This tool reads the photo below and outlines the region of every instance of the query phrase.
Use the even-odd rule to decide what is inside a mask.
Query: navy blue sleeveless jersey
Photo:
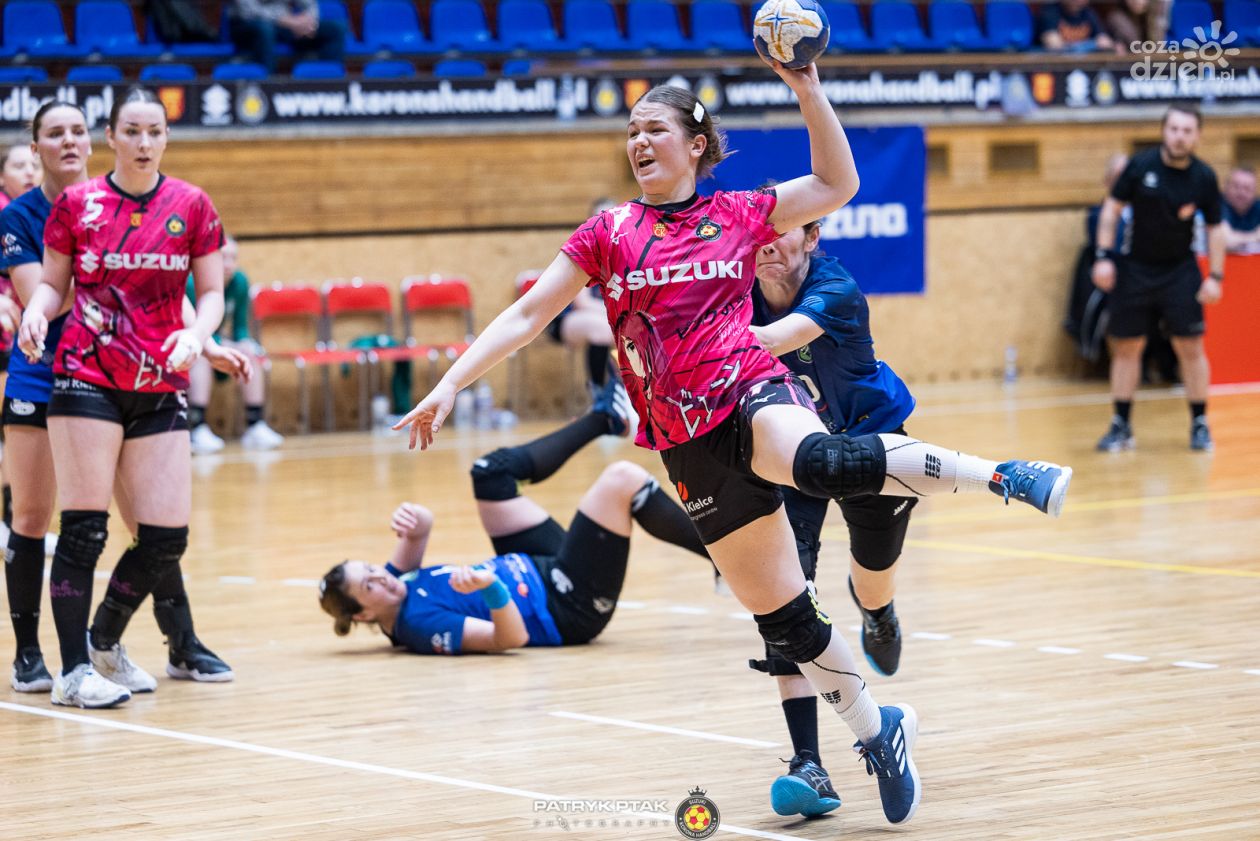
[[[764,326],[792,313],[804,314],[824,330],[823,334],[805,346],[779,358],[808,388],[821,419],[831,433],[861,434],[891,432],[901,427],[916,405],[907,386],[890,367],[875,357],[867,301],[853,278],[836,259],[817,255],[811,257],[809,271],[789,310],[772,315],[757,283],[753,288],[754,325]]]
[[[422,568],[399,576],[408,589],[389,637],[395,645],[402,646],[415,653],[455,655],[461,653],[464,621],[470,617],[492,622],[491,613],[480,593],[462,594],[450,588],[449,575],[459,567],[444,565]],[[477,566],[493,569],[504,583],[520,612],[529,635],[528,646],[561,646],[563,641],[548,610],[546,592],[540,574],[529,555],[506,554]]]
[[[51,211],[51,206],[41,189],[32,189],[21,195],[0,212],[0,268],[7,273],[11,267],[30,263],[41,264],[43,256],[43,236],[46,221]],[[51,394],[53,379],[52,364],[66,317],[62,315],[50,322],[43,357],[39,363],[31,364],[17,347],[15,338],[8,365],[8,377],[4,395],[12,399],[38,403],[48,403]]]

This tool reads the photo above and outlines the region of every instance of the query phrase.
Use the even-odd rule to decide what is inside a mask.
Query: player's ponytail
[[[39,107],[31,121],[31,128],[32,142],[39,142],[39,132],[45,117],[49,112],[57,108],[68,108],[76,110],[83,116],[86,124],[86,114],[81,106],[72,102],[54,99],[46,102]]]
[[[690,139],[703,134],[707,141],[705,150],[697,165],[697,180],[708,177],[716,166],[728,156],[725,134],[717,128],[718,121],[690,90],[672,85],[660,85],[651,89],[643,96],[641,101],[666,105],[675,109],[680,123]]]
[[[319,596],[321,608],[334,618],[334,633],[341,637],[348,634],[354,622],[354,616],[362,611],[362,607],[355,599],[344,592],[346,561],[334,566],[319,583]]]
[[[129,88],[123,96],[115,100],[110,112],[108,124],[111,131],[116,131],[121,111],[126,105],[133,103],[152,103],[161,107],[165,118],[166,113],[164,105],[155,92],[142,86],[137,85]]]

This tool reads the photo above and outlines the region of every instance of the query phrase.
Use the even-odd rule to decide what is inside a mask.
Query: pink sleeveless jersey
[[[45,246],[72,257],[75,300],[56,354],[54,372],[108,388],[141,392],[171,392],[188,388],[188,375],[164,369],[169,352],[160,349],[169,334],[183,327],[182,304],[192,260],[220,249],[224,241],[220,219],[211,201],[198,187],[164,175],[151,193],[137,197],[125,194],[104,176],[67,188],[56,201],[45,228]]]
[[[641,421],[636,444],[661,451],[703,435],[724,420],[750,385],[787,372],[786,368],[758,345],[750,330],[756,249],[778,238],[767,218],[778,201],[772,191],[718,192],[688,205],[650,206],[631,201],[592,217],[568,239],[562,250],[602,288],[607,316],[617,344],[622,377]]]

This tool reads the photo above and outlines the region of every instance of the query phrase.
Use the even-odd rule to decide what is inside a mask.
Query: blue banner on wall
[[[925,249],[924,204],[926,155],[923,129],[916,127],[852,128],[846,131],[857,163],[862,186],[853,201],[823,220],[820,248],[846,265],[866,294],[924,293],[925,283]],[[730,149],[736,152],[716,169],[714,178],[702,182],[701,191],[752,189],[768,180],[786,181],[810,171],[808,132],[802,129],[734,130],[727,132]]]

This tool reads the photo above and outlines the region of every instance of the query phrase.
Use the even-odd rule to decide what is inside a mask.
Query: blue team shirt
[[[804,383],[814,399],[819,416],[831,433],[861,434],[891,432],[901,427],[915,407],[915,401],[906,385],[891,368],[875,357],[867,301],[853,278],[836,259],[815,254],[810,261],[810,269],[789,311],[772,315],[757,283],[753,287],[754,325],[765,326],[793,312],[807,316],[824,330],[823,334],[805,346],[779,358]]]
[[[1239,214],[1228,202],[1222,201],[1221,205],[1224,219],[1234,231],[1245,233],[1253,231],[1260,227],[1260,200],[1254,202],[1245,214]]]
[[[44,226],[52,208],[42,190],[37,188],[26,192],[9,204],[0,214],[0,269],[7,271],[9,267],[32,263],[42,263]],[[51,395],[53,380],[52,364],[66,317],[62,315],[50,322],[43,357],[39,363],[31,364],[17,347],[15,338],[8,365],[8,378],[4,395],[10,399],[47,404]]]
[[[455,655],[461,653],[464,620],[469,617],[492,621],[491,613],[480,593],[462,594],[451,589],[448,576],[459,567],[443,565],[423,568],[398,576],[409,588],[395,620],[391,641],[415,653]],[[546,605],[546,593],[540,573],[528,555],[508,554],[494,558],[479,567],[494,569],[505,584],[522,617],[529,636],[528,646],[561,646],[562,640]]]

